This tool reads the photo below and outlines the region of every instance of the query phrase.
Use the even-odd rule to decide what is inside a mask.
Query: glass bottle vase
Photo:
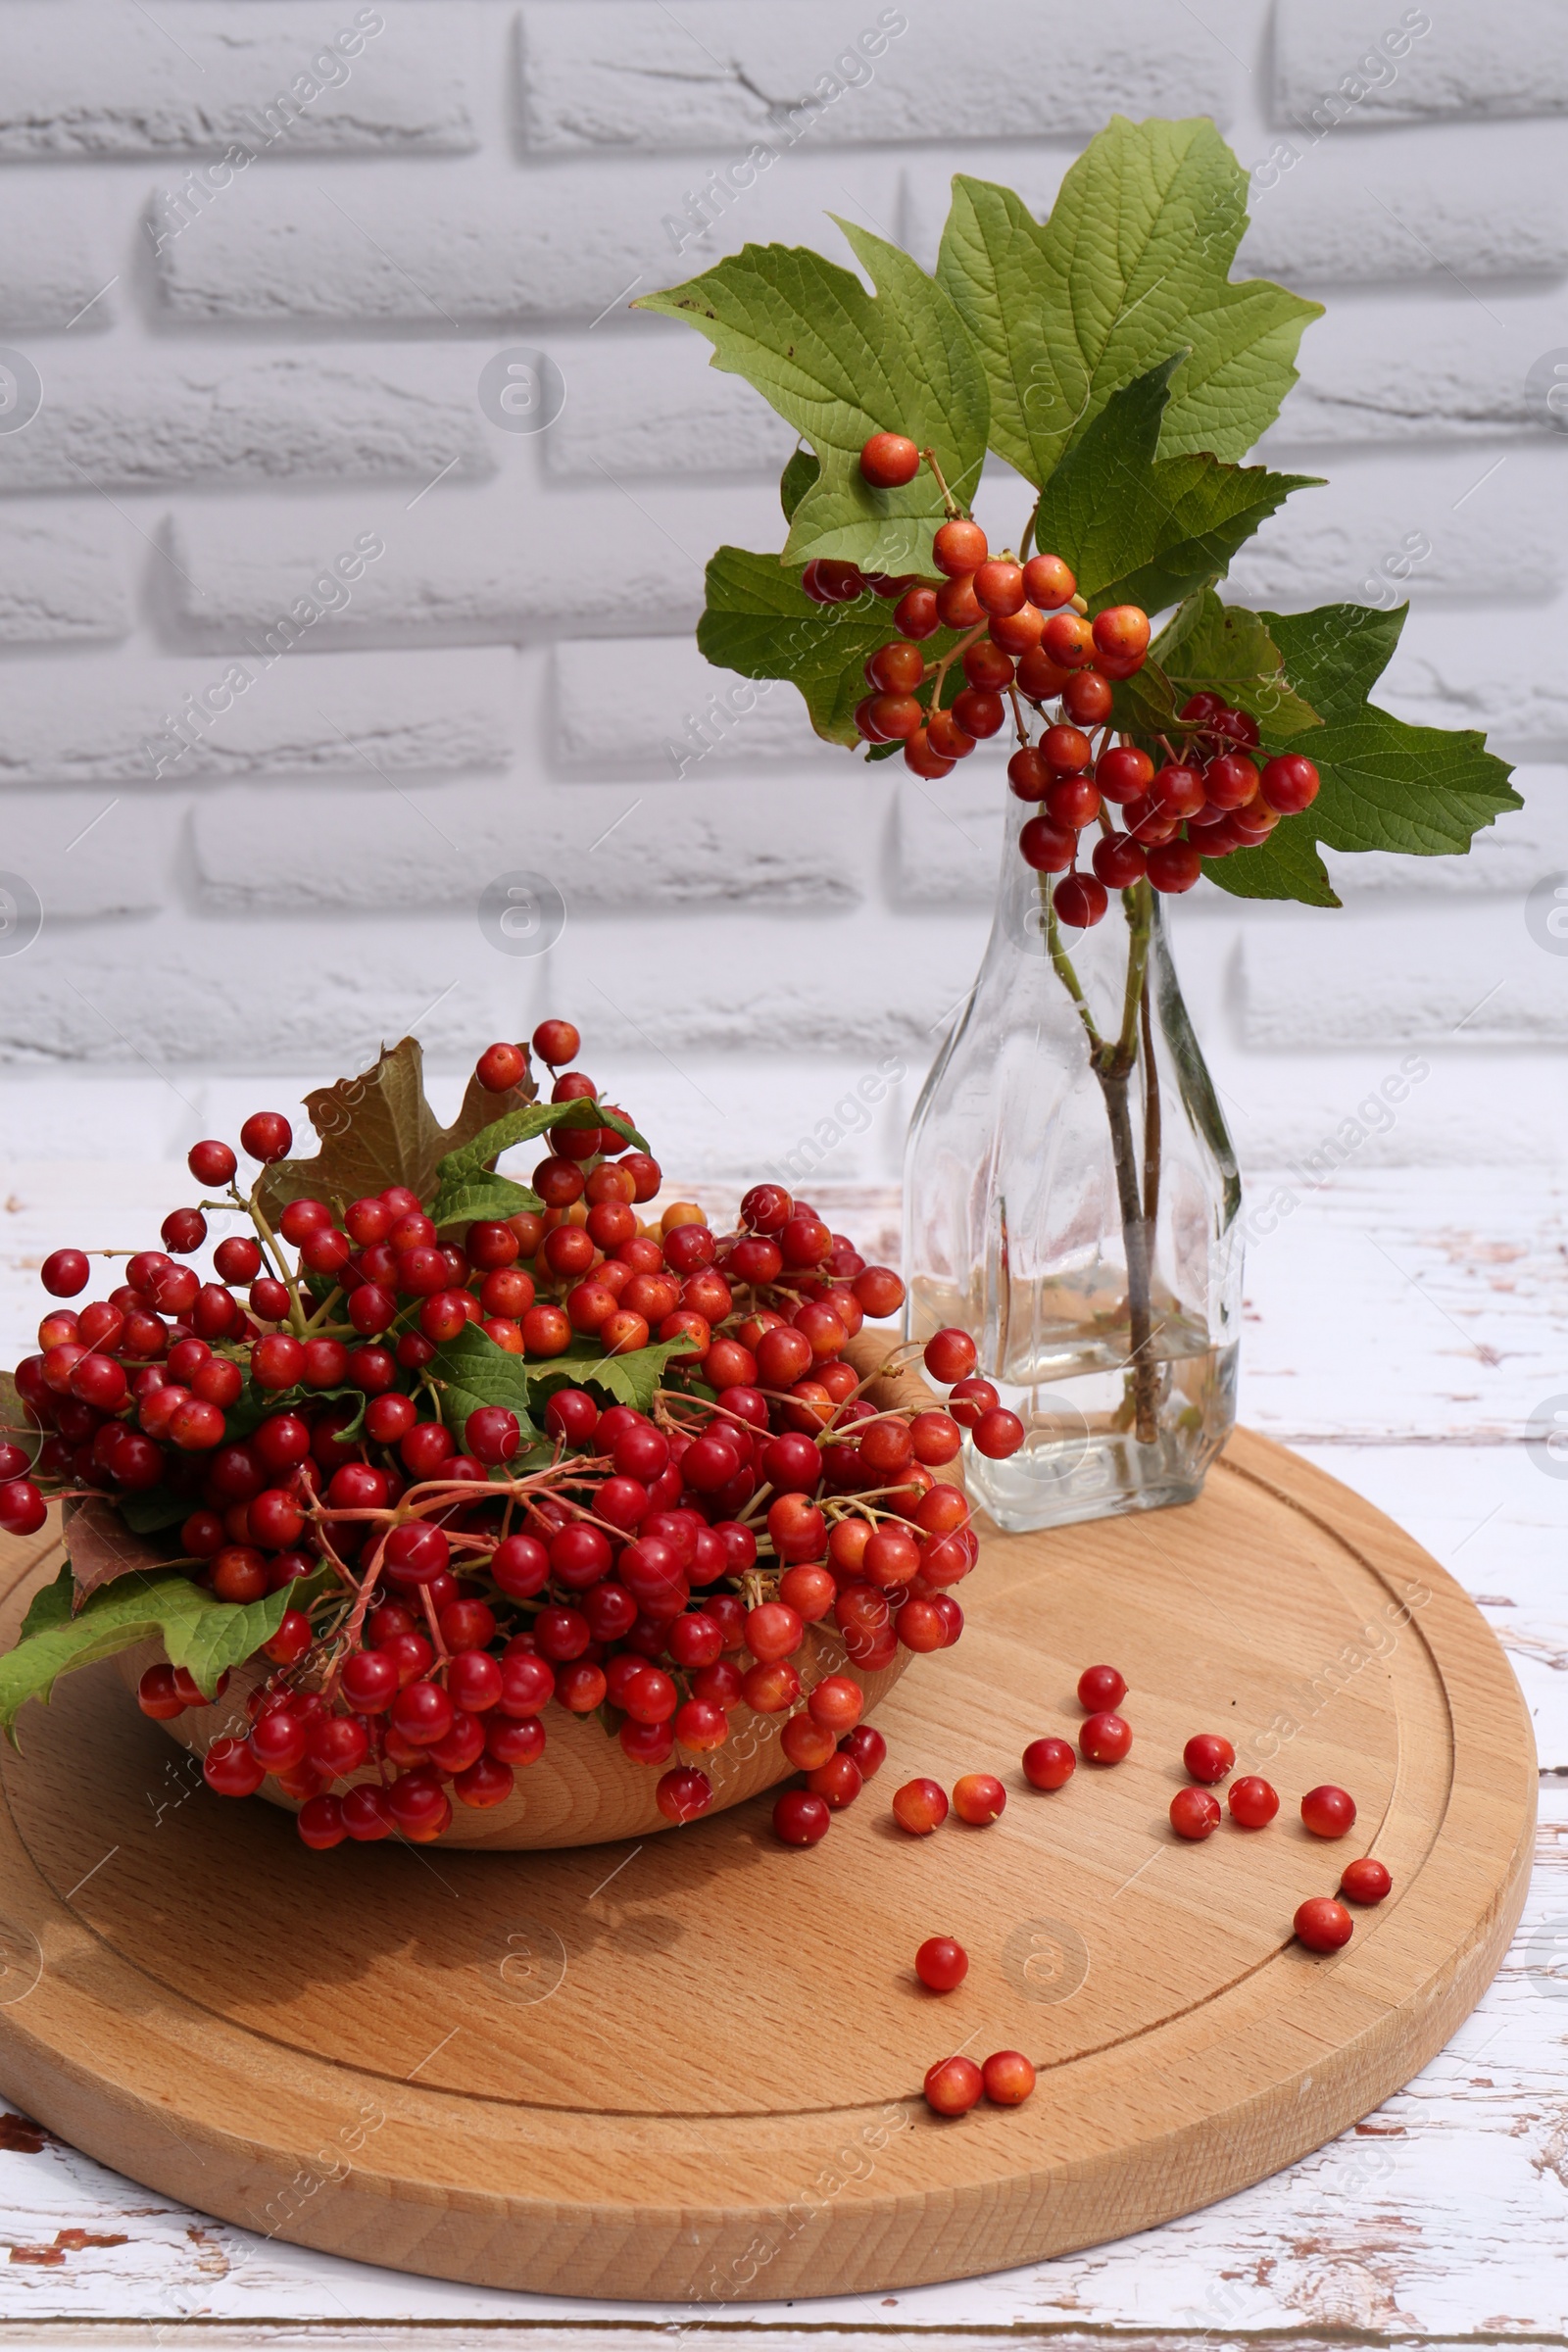
[[[1080,933],[1057,921],[1051,879],[1026,865],[1016,845],[1030,808],[1010,800],[996,920],[975,985],[927,1080],[911,1122],[905,1171],[905,1261],[909,1338],[957,1324],[976,1335],[981,1370],[1026,1426],[1024,1447],[1004,1462],[966,1446],[970,1490],[1003,1529],[1019,1532],[1193,1499],[1234,1422],[1243,1256],[1240,1180],[1225,1124],[1176,981],[1157,894],[1145,882],[1111,897],[1104,919]]]

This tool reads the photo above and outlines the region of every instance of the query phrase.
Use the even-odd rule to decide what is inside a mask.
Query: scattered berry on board
[[[892,1801],[892,1810],[899,1827],[913,1835],[924,1836],[933,1832],[947,1819],[950,1808],[948,1793],[939,1783],[929,1778],[918,1778],[906,1784],[897,1790]]]
[[[995,2052],[984,2061],[981,2069],[985,2095],[994,2104],[1007,2106],[1020,2105],[1035,2088],[1036,2070],[1027,2057],[1015,2050]]]
[[[1226,1797],[1232,1818],[1244,1828],[1250,1830],[1264,1828],[1278,1813],[1280,1800],[1277,1792],[1267,1781],[1258,1776],[1245,1776],[1231,1784]]]
[[[981,2067],[966,2055],[955,2055],[933,2065],[924,2077],[924,2093],[928,2106],[938,2115],[956,2117],[966,2113],[977,2104],[984,2090],[984,2080]]]
[[[1193,1780],[1208,1785],[1216,1785],[1224,1780],[1235,1767],[1235,1751],[1230,1741],[1219,1735],[1199,1734],[1188,1740],[1183,1752],[1184,1765]]]
[[[1392,1889],[1392,1877],[1385,1865],[1371,1856],[1355,1859],[1345,1867],[1341,1877],[1340,1893],[1360,1905],[1371,1906],[1383,1901]]]
[[[1178,1790],[1170,1802],[1169,1815],[1173,1831],[1184,1839],[1195,1842],[1206,1839],[1221,1823],[1221,1811],[1218,1801],[1208,1788],[1193,1787]]]
[[[1070,1778],[1076,1768],[1077,1758],[1071,1746],[1059,1738],[1045,1737],[1031,1742],[1023,1753],[1022,1764],[1025,1776],[1033,1787],[1047,1790],[1060,1789]]]
[[[1336,1839],[1346,1835],[1353,1827],[1356,1817],[1356,1808],[1352,1798],[1345,1789],[1334,1785],[1321,1785],[1307,1791],[1300,1800],[1301,1821],[1311,1834],[1324,1839]]]
[[[999,1819],[1006,1804],[1006,1792],[1002,1781],[987,1773],[971,1773],[960,1777],[952,1790],[953,1810],[960,1821],[975,1827],[987,1826]]]
[[[915,1953],[915,1971],[922,1984],[932,1991],[946,1994],[961,1984],[968,1972],[968,1957],[960,1943],[948,1936],[934,1936],[923,1941]]]
[[[1103,1711],[1091,1714],[1080,1727],[1079,1745],[1085,1760],[1099,1765],[1109,1766],[1121,1762],[1130,1751],[1132,1740],[1131,1728],[1124,1718],[1112,1712]]]
[[[1353,1921],[1346,1907],[1333,1897],[1314,1897],[1303,1902],[1295,1913],[1294,1926],[1296,1936],[1309,1951],[1329,1953],[1342,1949],[1349,1940],[1353,1932]]]

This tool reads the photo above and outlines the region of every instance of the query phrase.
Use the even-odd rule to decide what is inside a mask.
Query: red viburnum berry
[[[915,442],[906,436],[889,431],[873,433],[863,445],[859,457],[859,468],[864,480],[873,488],[888,489],[902,487],[912,481],[920,466],[920,452]]]
[[[1024,567],[1025,589],[1031,601],[1046,611],[1054,611],[1069,604],[1077,588],[1076,577],[1060,557],[1050,553],[1040,553],[1030,559]]]
[[[985,562],[989,552],[986,535],[979,525],[968,519],[956,519],[945,522],[938,529],[933,540],[933,559],[938,569],[950,578],[971,575]]]

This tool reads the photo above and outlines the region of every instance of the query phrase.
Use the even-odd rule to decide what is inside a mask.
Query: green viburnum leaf
[[[253,1603],[233,1606],[214,1602],[204,1594],[210,1605],[165,1631],[165,1645],[171,1664],[188,1669],[205,1695],[211,1698],[222,1674],[247,1660],[272,1637],[288,1609],[305,1609],[323,1593],[344,1590],[334,1572],[328,1567],[294,1581]]]
[[[1287,900],[1317,906],[1337,907],[1343,905],[1313,845],[1311,832],[1302,815],[1283,820],[1262,845],[1203,863],[1204,876],[1231,895],[1241,898]]]
[[[387,1051],[364,1073],[308,1094],[304,1103],[322,1145],[316,1158],[283,1160],[267,1169],[258,1192],[263,1210],[273,1224],[290,1200],[318,1197],[341,1208],[353,1200],[398,1184],[410,1188],[424,1203],[436,1189],[438,1163],[495,1121],[499,1107],[530,1103],[538,1091],[530,1070],[509,1094],[499,1096],[482,1088],[475,1075],[469,1079],[456,1121],[443,1131],[423,1095],[421,1047],[412,1035]]]
[[[540,1213],[545,1203],[530,1188],[491,1171],[484,1171],[452,1180],[443,1179],[430,1214],[439,1228],[482,1219],[502,1221],[524,1212]]]
[[[969,328],[990,384],[991,447],[1033,483],[1042,484],[1113,393],[1167,355],[1186,348],[1160,436],[1163,457],[1202,451],[1239,460],[1272,421],[1296,378],[1295,358],[1302,329],[1322,309],[1263,279],[1231,284],[1228,274],[1246,224],[1246,174],[1209,120],[1136,123],[1117,116],[1067,171],[1049,221],[1042,227],[1009,190],[958,175],[936,274]]]
[[[647,1151],[646,1141],[619,1112],[590,1100],[579,1099],[565,1102],[528,1103],[486,1125],[456,1151],[443,1157],[437,1167],[438,1189],[429,1214],[438,1227],[481,1217],[503,1218],[525,1211],[538,1212],[543,1204],[531,1190],[496,1173],[487,1165],[504,1152],[558,1127],[607,1127],[639,1150]]]
[[[43,1443],[43,1433],[29,1422],[13,1374],[9,1371],[0,1371],[0,1442],[19,1445],[34,1460]]]
[[[699,649],[710,662],[749,677],[786,679],[802,692],[815,732],[825,740],[851,746],[860,743],[853,712],[868,691],[863,669],[865,659],[894,635],[889,605],[867,593],[850,605],[818,605],[804,596],[798,574],[785,570],[775,557],[721,546],[707,567],[707,606],[696,635]],[[958,641],[959,632],[942,630],[922,645],[928,659],[936,659]]]
[[[564,1353],[528,1368],[530,1392],[541,1400],[557,1388],[564,1386],[598,1388],[607,1392],[616,1401],[648,1413],[670,1359],[694,1352],[694,1343],[685,1335],[669,1342],[658,1343],[628,1354],[608,1356],[579,1342]]]
[[[175,1495],[161,1488],[139,1493],[124,1494],[119,1498],[117,1506],[125,1525],[138,1535],[153,1535],[180,1524],[190,1515],[191,1497]]]
[[[325,1404],[351,1402],[355,1409],[352,1419],[342,1425],[338,1434],[349,1443],[360,1437],[368,1396],[365,1390],[349,1385],[317,1390],[298,1385],[286,1390],[269,1390],[258,1386],[247,1369],[239,1397],[224,1410],[225,1442],[239,1442],[252,1435],[262,1422],[280,1412],[307,1413]]]
[[[807,492],[816,481],[820,472],[820,463],[813,452],[803,448],[794,452],[784,467],[780,481],[780,500],[786,522],[792,522],[797,509]]]
[[[123,1577],[97,1592],[73,1616],[74,1579],[69,1561],[53,1583],[33,1598],[16,1646],[0,1660],[0,1724],[15,1746],[15,1717],[27,1699],[47,1700],[59,1676],[155,1637],[161,1638],[170,1663],[187,1669],[210,1699],[223,1671],[242,1663],[275,1634],[286,1609],[305,1605],[336,1582],[329,1570],[295,1582],[248,1605],[225,1604],[176,1571]]]
[[[1173,375],[1183,363],[1179,352],[1115,393],[1059,463],[1043,491],[1035,525],[1037,543],[1066,559],[1092,612],[1126,602],[1156,613],[1224,573],[1240,546],[1298,488],[1322,486],[1318,478],[1273,473],[1261,466],[1241,467],[1199,453],[1160,460],[1157,452]]]
[[[931,539],[944,514],[942,498],[928,465],[903,489],[874,490],[859,472],[859,451],[872,432],[894,430],[934,449],[952,492],[965,506],[973,497],[987,446],[988,405],[985,373],[954,304],[905,252],[853,222],[836,222],[878,291],[872,296],[855,273],[805,248],[750,245],[686,284],[644,297],[632,306],[688,320],[713,343],[712,366],[745,376],[811,445],[821,468],[794,509],[784,562],[796,568],[818,557],[850,561],[866,569],[931,571]]]
[[[1283,654],[1290,673],[1322,713],[1323,725],[1304,745],[1323,778],[1319,795],[1301,818],[1329,848],[1350,852],[1380,850],[1419,856],[1468,853],[1475,832],[1524,803],[1511,786],[1509,764],[1487,751],[1483,732],[1409,724],[1372,704],[1367,697],[1398,642],[1408,608],[1386,612],[1346,603],[1296,615],[1262,615]],[[1264,748],[1273,748],[1273,733],[1263,720]]]
[[[1368,695],[1398,642],[1408,608],[1386,612],[1345,603],[1295,615],[1263,614],[1293,678],[1312,697],[1324,722],[1302,746],[1320,770],[1320,792],[1307,810],[1281,823],[1264,848],[1272,852],[1283,836],[1321,843],[1341,852],[1384,851],[1418,856],[1467,854],[1476,831],[1523,803],[1509,783],[1509,764],[1487,751],[1483,733],[1408,724],[1369,702]],[[1300,897],[1298,889],[1269,887],[1286,879],[1278,862],[1255,864],[1263,853],[1250,851],[1205,868],[1216,882],[1236,895]],[[1264,749],[1276,748],[1264,723]]]
[[[468,1414],[483,1406],[503,1405],[514,1413],[525,1436],[535,1434],[530,1409],[529,1373],[521,1356],[501,1348],[487,1333],[470,1323],[452,1341],[442,1344],[423,1367],[423,1376],[437,1391],[443,1422],[462,1444]]]
[[[530,1363],[501,1348],[483,1331],[471,1323],[454,1340],[439,1347],[422,1370],[439,1394],[443,1423],[461,1439],[468,1414],[482,1405],[504,1405],[516,1415],[525,1436],[535,1434],[543,1403],[557,1388],[588,1386],[603,1390],[614,1400],[647,1411],[669,1360],[692,1350],[692,1342],[685,1336],[623,1355],[607,1356],[590,1341],[577,1338],[564,1354]]]
[[[1229,607],[1207,586],[1187,597],[1151,646],[1149,661],[1133,678],[1116,683],[1113,710],[1116,726],[1148,738],[1169,729],[1178,710],[1195,692],[1211,690],[1255,718],[1266,741],[1280,747],[1320,724],[1318,714],[1288,674],[1285,657],[1270,632],[1269,619],[1242,607]]]

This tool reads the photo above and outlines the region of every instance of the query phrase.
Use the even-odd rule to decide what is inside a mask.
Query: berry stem
[[[240,1205],[248,1210],[264,1251],[272,1261],[290,1297],[290,1322],[294,1336],[302,1339],[308,1334],[309,1326],[296,1275],[289,1268],[284,1254],[253,1190],[248,1200],[235,1194]]]
[[[1141,1444],[1153,1444],[1158,1436],[1155,1409],[1156,1365],[1152,1356],[1152,1267],[1154,1224],[1152,1205],[1157,1205],[1158,1111],[1152,1133],[1146,1123],[1144,1198],[1140,1196],[1140,1179],[1128,1102],[1129,1078],[1138,1058],[1142,1017],[1146,1073],[1152,1071],[1147,1000],[1148,959],[1152,933],[1152,899],[1147,881],[1121,894],[1129,931],[1128,965],[1121,1031],[1113,1043],[1101,1037],[1071,960],[1063,948],[1047,875],[1039,876],[1051,959],[1082,1021],[1090,1045],[1090,1063],[1104,1099],[1110,1134],[1128,1279],[1129,1347],[1136,1437]],[[1148,1207],[1150,1153],[1153,1154],[1153,1202]]]
[[[1161,1148],[1161,1101],[1152,1041],[1150,972],[1146,964],[1140,1003],[1141,1030],[1144,1059],[1145,1122],[1144,1217],[1152,1250],[1158,1210]]]
[[[1127,1075],[1133,1067],[1138,1054],[1138,1016],[1147,967],[1152,926],[1150,886],[1143,880],[1121,894],[1129,934],[1129,952],[1121,1032],[1113,1052],[1118,1074]]]
[[[303,1337],[322,1336],[333,1308],[345,1295],[340,1285],[333,1288],[323,1301],[307,1320]],[[348,1324],[331,1325],[329,1336],[358,1336]]]
[[[1062,944],[1048,876],[1043,871],[1039,877],[1039,889],[1045,920],[1048,946],[1054,967],[1072,1001],[1086,1031],[1093,1064],[1098,1068],[1098,1058],[1104,1051],[1104,1042],[1101,1037],[1072,963]]]
[[[450,1653],[441,1630],[438,1614],[428,1586],[420,1586],[420,1597],[429,1631],[430,1640],[435,1652],[437,1666],[446,1666],[450,1661]]]
[[[1132,1371],[1136,1434],[1140,1443],[1152,1445],[1157,1435],[1154,1414],[1154,1366],[1149,1354],[1151,1336],[1150,1236],[1144,1220],[1128,1102],[1128,1073],[1097,1070],[1107,1108],[1127,1266],[1130,1338],[1129,1362]]]
[[[929,672],[931,687],[930,712],[934,714],[941,707],[941,693],[946,674],[954,662],[960,659],[970,646],[986,632],[986,624],[982,622],[969,630],[944,655],[931,665]]]
[[[964,513],[946,482],[933,448],[925,447],[921,453],[931,469],[944,501],[947,519],[960,519]]]

